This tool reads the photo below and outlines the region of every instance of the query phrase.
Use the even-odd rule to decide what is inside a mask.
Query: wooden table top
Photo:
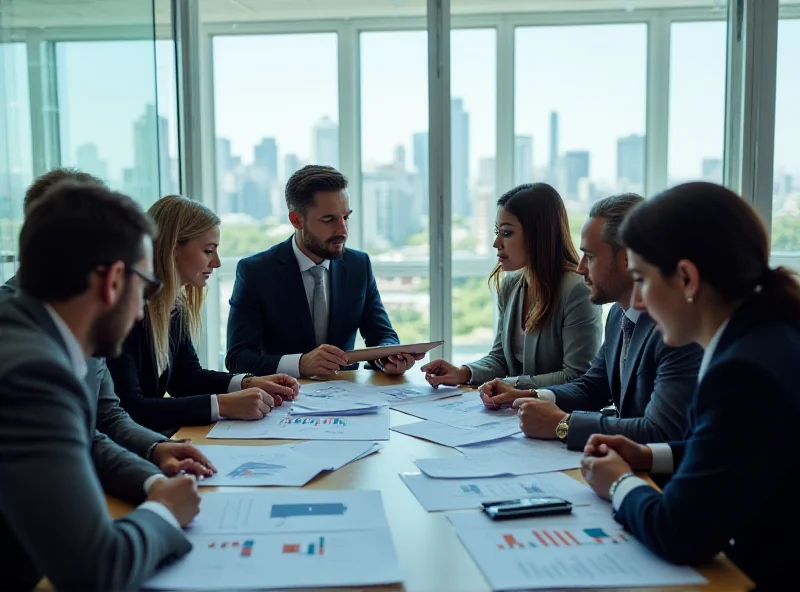
[[[381,491],[387,517],[405,580],[404,585],[384,588],[393,590],[434,591],[485,591],[490,589],[480,570],[458,539],[444,512],[426,512],[398,476],[404,472],[418,472],[414,459],[456,456],[461,454],[454,449],[391,431],[390,439],[381,451],[314,480],[304,488],[337,490],[350,489],[372,489]],[[697,567],[710,583],[692,589],[714,591],[743,591],[752,588],[750,580],[721,554],[711,564]],[[363,384],[381,385],[406,383],[425,384],[415,367],[409,377],[388,377],[382,373],[369,371],[341,372],[337,378]],[[289,440],[205,440],[211,426],[182,428],[175,438],[191,438],[194,444],[268,445],[285,444]],[[109,509],[116,518],[130,511],[130,506],[109,497]],[[418,418],[391,410],[391,426],[410,423]],[[203,487],[201,492],[222,491],[242,491],[241,487]],[[579,471],[573,470],[566,473],[583,482]],[[637,590],[675,590],[679,588],[637,588]]]

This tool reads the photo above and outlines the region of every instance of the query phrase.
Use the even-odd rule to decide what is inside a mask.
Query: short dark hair
[[[313,204],[314,196],[318,191],[336,191],[345,190],[349,184],[346,177],[333,167],[321,165],[307,165],[294,173],[287,182],[285,193],[288,210],[298,212],[305,216]]]
[[[63,301],[83,293],[88,287],[90,274],[95,268],[121,261],[130,268],[144,256],[142,238],[156,236],[156,228],[152,220],[132,198],[94,184],[78,183],[71,181],[64,181],[56,184],[39,199],[24,221],[19,238],[19,261],[18,280],[21,289],[33,297],[46,301]]]
[[[725,302],[732,303],[742,299],[754,298],[759,313],[800,325],[800,285],[792,272],[782,266],[772,270],[769,265],[770,245],[766,226],[749,203],[725,187],[707,182],[690,182],[670,188],[631,211],[620,229],[621,240],[626,247],[659,269],[664,276],[673,277],[681,260],[689,260],[696,266],[702,280],[711,286]]]
[[[623,247],[619,235],[619,229],[625,217],[630,210],[644,201],[643,197],[634,193],[622,193],[599,200],[592,205],[589,214],[589,218],[603,218],[604,222],[600,237],[603,241],[611,246],[615,256]]]
[[[102,187],[106,187],[105,183],[99,178],[75,168],[56,168],[36,178],[26,191],[23,201],[23,213],[27,216],[31,209],[46,193],[49,189],[58,183],[68,180],[81,183],[94,184]]]

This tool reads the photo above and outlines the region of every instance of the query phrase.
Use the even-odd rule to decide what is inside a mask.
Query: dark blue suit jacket
[[[796,538],[800,528],[800,512],[796,505],[796,477],[800,469],[795,429],[800,411],[800,375],[796,369],[800,350],[800,327],[759,316],[751,304],[745,304],[731,319],[696,390],[689,413],[690,435],[686,441],[671,443],[675,472],[662,494],[648,487],[637,487],[626,496],[617,513],[617,520],[657,555],[675,563],[698,564],[709,560],[722,550],[763,589],[787,589],[796,578]]]
[[[610,310],[605,328],[605,340],[586,374],[564,385],[546,387],[556,395],[556,403],[563,411],[572,413],[567,442],[569,449],[581,450],[592,433],[619,434],[641,443],[662,442],[683,438],[687,429],[687,412],[693,394],[703,350],[695,344],[674,348],[666,346],[651,317],[644,312],[640,314],[632,336],[624,374],[620,378],[619,367],[622,340],[621,321],[624,311],[617,303]],[[599,410],[613,402],[619,412],[619,418],[602,416]]]
[[[311,315],[299,267],[291,244],[293,237],[261,253],[239,261],[230,307],[227,331],[227,347],[226,366],[230,371],[266,375],[275,373],[282,355],[310,352],[317,347]],[[381,301],[368,254],[347,248],[341,259],[331,260],[329,274],[331,299],[327,343],[346,351],[354,348],[356,331],[360,330],[367,347],[400,343]],[[357,369],[357,364],[346,369]]]

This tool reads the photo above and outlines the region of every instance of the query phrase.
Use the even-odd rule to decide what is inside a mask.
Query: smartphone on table
[[[532,497],[511,500],[487,502],[482,503],[483,511],[494,520],[551,515],[567,514],[572,512],[573,505],[569,501],[554,497]]]

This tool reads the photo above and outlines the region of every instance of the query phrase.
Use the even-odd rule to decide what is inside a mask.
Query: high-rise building
[[[148,207],[163,195],[176,192],[177,188],[170,177],[171,170],[169,152],[169,142],[168,123],[165,117],[158,115],[154,105],[148,104],[143,115],[134,122],[134,166],[129,193],[144,207]],[[158,149],[155,153],[152,148],[153,135],[157,135]]]
[[[633,134],[617,140],[617,180],[624,185],[631,184],[630,190],[637,188],[641,191],[644,185],[645,153],[645,137],[642,135]]]
[[[473,210],[469,190],[469,114],[464,110],[462,98],[452,98],[451,103],[451,182],[452,212],[465,218],[470,217]]]
[[[275,138],[269,137],[264,137],[261,141],[254,149],[254,164],[262,168],[266,171],[271,182],[278,183],[278,148]]]
[[[284,161],[284,185],[293,174],[304,166],[298,155],[290,153],[285,156]]]
[[[478,187],[485,188],[490,188],[494,192],[496,181],[496,159],[491,157],[487,157],[479,159],[479,166]]]
[[[590,156],[588,151],[568,151],[563,156],[561,162],[561,179],[557,187],[557,189],[565,199],[575,200],[576,201],[580,199],[580,180],[589,177],[590,163]]]
[[[555,186],[559,181],[559,116],[557,112],[553,111],[550,116],[549,172],[548,181]]]
[[[723,160],[718,158],[704,158],[702,161],[702,180],[715,183],[722,183],[723,177]]]
[[[414,175],[414,198],[412,204],[412,211],[419,217],[428,214],[429,208],[429,140],[427,132],[419,132],[412,135],[412,151],[413,165],[415,170]]]
[[[313,136],[314,164],[331,166],[338,169],[339,167],[339,126],[329,117],[325,115],[316,125],[313,130]]]
[[[528,135],[515,135],[514,160],[514,185],[517,186],[524,183],[532,183],[534,178],[533,169],[533,137]]]
[[[93,143],[87,143],[77,147],[75,156],[77,168],[83,171],[96,176],[103,180],[108,180],[107,162],[99,157],[99,153],[97,145]]]
[[[362,219],[365,226],[375,230],[368,239],[370,248],[400,247],[405,245],[408,238],[413,234],[421,230],[420,217],[416,215],[408,205],[412,202],[415,189],[415,174],[398,168],[394,165],[379,167],[377,171],[364,173],[362,181],[363,209]]]

